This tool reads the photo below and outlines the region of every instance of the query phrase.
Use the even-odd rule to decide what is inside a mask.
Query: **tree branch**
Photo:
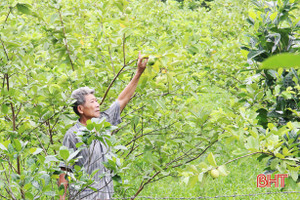
[[[0,41],[3,47],[6,57],[8,61],[10,60],[8,54],[8,53],[5,47],[3,40],[1,38],[1,34],[0,36]]]
[[[126,113],[121,119],[125,118],[127,115],[132,114],[132,113],[145,107],[145,105],[144,105],[140,107],[136,109],[135,109],[129,113]]]
[[[149,135],[154,132],[164,129],[168,128],[178,122],[172,122],[174,123],[170,124],[167,126],[160,128],[154,130],[144,134],[142,134],[138,136],[133,139],[128,143],[124,146],[127,146],[131,144],[131,143],[135,141],[144,136]]]
[[[63,30],[64,40],[64,44],[66,48],[67,52],[71,65],[73,71],[75,71],[74,69],[74,65],[72,60],[70,52],[67,41],[66,33],[64,24],[61,13],[60,9],[57,9],[59,14],[60,19]]]
[[[123,35],[123,65],[127,64],[126,63],[126,59],[125,48],[125,44],[126,40],[125,33]]]
[[[218,140],[216,140],[213,142],[208,146],[200,153],[195,157],[189,160],[184,163],[179,164],[171,167],[171,168],[175,168],[191,162],[197,159],[207,151],[211,146],[215,144]],[[175,162],[171,162],[170,164],[174,163]]]
[[[113,84],[117,78],[121,73],[123,69],[127,66],[128,66],[134,62],[138,60],[136,59],[128,63],[123,65],[123,66],[119,71],[112,81],[111,82],[106,91],[101,101],[100,105],[102,105],[107,95]]]
[[[8,199],[8,198],[0,194],[0,197],[7,199]]]
[[[19,114],[22,107],[22,103],[21,103],[19,108],[15,116],[17,119],[17,117]]]
[[[152,179],[153,180],[159,173],[160,175],[161,171],[156,172],[149,180],[142,184],[141,185],[138,190],[132,198],[131,196],[131,200],[134,200],[137,196],[144,188],[144,186],[150,183]]]
[[[115,72],[114,63],[113,62],[111,50],[109,44],[108,46],[108,50],[110,57],[111,64],[114,76],[116,75]]]
[[[3,27],[4,27],[4,26],[6,23],[11,12],[13,8],[14,7],[9,6],[9,11],[5,19]]]
[[[195,157],[181,164],[175,165],[176,166],[171,166],[171,168],[175,168],[183,165],[193,161],[194,160],[195,160],[205,153],[210,147],[218,141],[219,140],[215,140],[215,141],[211,143],[199,154]],[[152,177],[148,179],[145,183],[141,184],[141,185],[138,190],[132,198],[131,196],[131,200],[135,199],[138,194],[143,190],[145,185],[149,184],[154,178],[162,172],[162,169],[161,171],[157,171]],[[163,169],[164,170],[168,169],[172,163],[174,163],[177,159],[177,158],[167,164]]]
[[[246,157],[257,154],[261,153],[259,154],[264,154],[273,155],[271,153],[263,152],[252,152],[254,153],[247,154],[243,156],[241,156],[232,160],[230,160],[224,163],[223,165],[225,165],[240,159]]]
[[[11,199],[17,200],[13,193],[11,188],[10,187],[10,182],[7,175],[5,170],[4,171],[4,172],[8,185],[7,183],[7,188],[8,186],[9,190],[8,189],[6,190],[8,194],[13,198]],[[2,163],[1,164],[3,168],[3,169],[6,169],[4,167]]]
[[[29,134],[31,133],[38,128],[43,124],[54,117],[58,114],[62,112],[66,107],[67,106],[63,106],[63,108],[59,111],[55,113],[50,117],[42,122],[39,122],[41,123],[26,134]]]

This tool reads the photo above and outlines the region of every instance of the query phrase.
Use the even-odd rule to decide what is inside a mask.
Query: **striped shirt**
[[[87,173],[91,174],[94,170],[99,169],[99,171],[93,176],[94,183],[90,186],[97,189],[97,192],[90,189],[85,189],[78,194],[78,191],[71,186],[69,191],[70,195],[70,199],[98,200],[111,199],[114,191],[113,188],[113,183],[111,177],[111,172],[103,166],[102,162],[107,162],[105,155],[109,152],[109,148],[104,144],[98,140],[93,140],[89,147],[81,150],[77,157],[81,156],[75,164],[85,168]],[[80,138],[75,134],[86,128],[78,120],[76,124],[68,130],[64,136],[63,145],[75,151],[77,150],[76,143],[81,142]],[[115,101],[107,111],[101,112],[100,119],[104,117],[107,119],[105,120],[109,122],[113,125],[117,125],[121,122],[120,113],[120,105],[118,101]],[[60,163],[60,167],[66,167],[64,163]],[[107,174],[103,177],[98,177],[105,172]],[[74,165],[67,168],[74,170]]]

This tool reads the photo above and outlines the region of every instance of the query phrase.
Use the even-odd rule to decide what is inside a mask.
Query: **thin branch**
[[[0,197],[7,199],[8,199],[8,198],[0,194]]]
[[[235,161],[240,159],[246,157],[257,154],[265,154],[272,155],[272,154],[265,152],[252,152],[254,153],[247,154],[243,156],[236,158],[232,160],[230,160],[223,164],[224,165],[228,164]]]
[[[8,61],[10,60],[8,54],[8,53],[5,47],[3,40],[1,38],[1,34],[0,36],[0,41],[3,47],[6,57]]]
[[[5,118],[5,119],[9,121],[12,121],[12,119],[7,115],[3,117]]]
[[[48,156],[47,152],[43,145],[43,144],[40,139],[36,132],[34,132],[34,133],[38,140],[46,156]]]
[[[126,160],[129,155],[140,146],[138,145],[134,147],[134,146],[133,144],[131,151],[126,155],[124,159]]]
[[[11,188],[10,187],[10,182],[7,175],[5,170],[4,171],[4,172],[8,185],[6,186],[10,189],[6,191],[8,192],[6,193],[11,194],[9,195],[13,198],[11,199],[17,200],[13,193]],[[3,168],[4,170],[5,168],[4,167],[2,162],[1,164]]]
[[[134,141],[130,151],[126,156],[125,159],[125,161],[127,157],[136,149],[135,146],[135,141],[137,140],[134,140]],[[137,137],[138,132],[136,132],[135,123],[134,125],[134,130],[135,134],[134,139]]]
[[[112,68],[114,76],[116,75],[115,72],[114,63],[113,62],[111,50],[109,44],[108,46],[108,50],[110,58]],[[107,41],[108,41],[108,40],[107,39]]]
[[[121,74],[127,72],[127,71],[136,70],[136,68],[128,68],[130,69],[123,70],[121,73]]]
[[[160,128],[154,130],[144,134],[142,134],[133,139],[128,143],[124,146],[127,146],[131,144],[131,143],[135,141],[144,136],[149,135],[154,132],[162,130],[168,128],[178,122],[172,122],[174,123],[170,124],[167,126]]]
[[[59,111],[55,113],[50,117],[42,122],[39,122],[41,123],[26,134],[29,134],[31,133],[38,128],[46,122],[54,117],[58,114],[62,112],[66,107],[67,106],[63,106],[63,108]]]
[[[119,128],[113,131],[112,131],[111,135],[113,135],[117,133],[122,129],[128,125],[129,124],[131,123],[129,122],[126,123],[126,124]]]
[[[2,87],[3,89],[5,85],[6,74],[4,74]]]
[[[152,183],[160,180],[171,176],[172,177],[178,177],[176,176],[171,174],[167,174],[169,175],[162,176],[156,179],[151,181]]]
[[[22,107],[22,103],[21,103],[19,108],[15,116],[16,119],[18,115],[19,114]]]
[[[74,65],[72,60],[69,48],[67,40],[65,28],[61,13],[60,9],[57,9],[59,14],[60,19],[63,30],[64,40],[64,42],[67,52],[71,65],[73,71],[75,71],[74,69]]]
[[[121,119],[125,118],[126,116],[132,114],[132,113],[141,109],[145,107],[145,105],[144,105],[140,107],[136,109],[135,109],[129,113],[127,113],[123,116],[122,117]]]
[[[147,182],[143,183],[133,197],[131,197],[131,200],[134,200],[139,193],[143,190],[145,185],[149,184],[151,181],[152,180],[159,174],[162,172],[160,171],[156,172],[150,179],[149,178]]]
[[[184,163],[179,164],[177,165],[171,167],[174,168],[175,168],[191,162],[197,159],[207,151],[211,146],[215,144],[218,140],[216,140],[213,142],[208,146],[200,153],[195,157],[189,160]]]
[[[58,117],[52,126],[50,130],[51,130],[52,133],[54,128],[55,127],[59,120],[59,119]]]
[[[113,84],[117,78],[121,73],[123,69],[127,66],[128,66],[138,60],[136,59],[126,64],[122,67],[114,78],[111,82],[106,91],[101,101],[100,105],[102,105],[107,95]]]
[[[13,8],[14,7],[9,6],[9,11],[5,19],[3,27],[4,27],[4,26],[6,23],[11,12]]]
[[[126,40],[125,33],[123,35],[123,65],[127,64],[126,63],[126,59],[125,48],[125,44]]]
[[[149,184],[154,178],[162,172],[162,170],[158,171],[150,178],[144,183],[142,184],[141,185],[138,190],[132,198],[131,196],[131,200],[135,199],[138,194],[143,190],[145,185]],[[189,160],[184,163],[173,166],[171,166],[171,168],[175,168],[183,165],[193,161],[194,160],[195,160],[205,153],[210,147],[218,141],[219,140],[216,140],[213,142],[208,146],[199,154],[195,157]],[[172,161],[166,165],[163,169],[164,170],[168,169],[172,163],[173,163],[178,159],[174,159],[174,161]]]
[[[9,160],[10,159],[6,158],[5,159],[8,163],[11,168],[14,169],[14,170],[17,174],[17,170],[12,164]]]
[[[196,148],[201,145],[199,144],[202,144],[202,141],[200,142],[196,145],[195,144],[195,148],[191,148],[191,149],[185,152],[182,153],[184,154],[178,157],[172,161],[171,162],[173,163],[181,160],[187,157],[188,156],[190,156],[193,152],[194,154],[193,149],[195,151],[199,150]],[[170,164],[172,163],[168,163],[168,165]]]
[[[22,118],[16,126],[16,128],[17,130],[20,125],[24,120],[25,119],[27,118],[25,117],[23,118]]]
[[[12,73],[9,77],[10,78],[14,75],[18,73],[16,72]],[[21,74],[20,72],[19,74]]]

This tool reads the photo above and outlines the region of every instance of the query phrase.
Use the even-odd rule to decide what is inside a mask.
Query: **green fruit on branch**
[[[132,10],[130,7],[127,7],[125,10],[126,15],[127,14],[131,14]]]
[[[148,61],[148,65],[151,66],[155,64],[155,61],[158,59],[154,56],[147,56],[149,57]]]
[[[124,21],[126,19],[126,15],[121,15],[120,18],[120,20]]]
[[[219,176],[220,175],[218,170],[216,169],[212,169],[210,172],[210,173],[213,178],[218,178]]]

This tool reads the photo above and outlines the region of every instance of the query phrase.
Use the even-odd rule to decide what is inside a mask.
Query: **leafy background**
[[[299,158],[299,122],[297,69],[286,69],[274,66],[271,70],[259,68],[263,60],[275,54],[299,52],[299,14],[298,1],[239,1],[235,0],[209,1],[127,1],[123,0],[105,1],[88,1],[31,0],[17,1],[9,0],[0,3],[0,37],[1,41],[0,58],[1,97],[0,130],[1,168],[0,185],[2,198],[16,199],[55,198],[63,192],[55,183],[60,172],[57,166],[59,160],[72,160],[74,154],[65,151],[61,146],[64,133],[69,129],[77,118],[70,107],[71,102],[70,95],[74,89],[84,86],[95,88],[103,110],[110,105],[134,75],[136,59],[139,51],[150,57],[149,65],[141,79],[134,97],[122,114],[123,122],[110,138],[112,151],[109,166],[119,175],[115,177],[116,196],[151,195],[163,196],[171,191],[174,196],[186,195],[191,196],[230,194],[248,192],[261,192],[260,188],[256,188],[256,176],[268,169],[280,173],[288,173],[290,177],[284,190],[298,190]],[[211,169],[218,169],[223,178],[213,179],[209,176]],[[225,165],[222,164],[235,158],[249,154],[254,155]],[[83,187],[88,181],[78,174]],[[264,189],[264,191],[278,191],[282,188]]]

